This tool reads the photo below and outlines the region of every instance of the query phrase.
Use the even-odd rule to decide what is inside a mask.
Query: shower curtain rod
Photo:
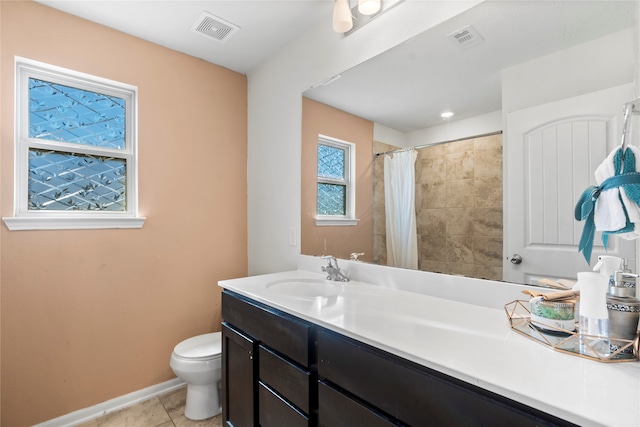
[[[375,153],[374,157],[377,157],[383,155],[395,153],[412,149],[420,149],[443,144],[465,140],[478,138],[495,135],[502,134],[504,131],[496,131],[493,132],[472,136],[465,137],[456,139],[439,142],[425,144],[417,146],[411,147],[402,148],[379,153]]]

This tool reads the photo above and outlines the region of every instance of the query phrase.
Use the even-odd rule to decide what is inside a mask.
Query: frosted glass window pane
[[[318,198],[317,215],[345,215],[346,209],[346,186],[344,185],[318,183]]]
[[[345,153],[343,149],[325,145],[318,144],[318,177],[328,178],[343,179],[345,178]]]
[[[124,99],[113,96],[62,85],[33,78],[29,78],[29,137],[33,138],[74,143],[108,148],[125,149],[126,104]]]
[[[41,210],[64,211],[74,210],[115,211],[126,211],[126,161],[121,159],[97,156],[92,156],[45,150],[29,149],[28,210]]]

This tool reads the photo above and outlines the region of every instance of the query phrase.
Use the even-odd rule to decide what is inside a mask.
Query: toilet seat
[[[222,349],[221,334],[220,332],[214,332],[197,336],[184,340],[174,347],[174,356],[186,360],[203,360],[214,359],[221,356]]]

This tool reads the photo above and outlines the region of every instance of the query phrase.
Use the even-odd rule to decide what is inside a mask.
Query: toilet
[[[175,346],[170,359],[170,365],[176,376],[187,383],[187,393],[184,417],[193,420],[201,420],[211,417],[220,413],[222,409],[220,399],[221,367],[221,332],[216,332],[196,336],[185,340]]]

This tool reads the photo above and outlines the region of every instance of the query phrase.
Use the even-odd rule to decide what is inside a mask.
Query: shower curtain
[[[413,149],[394,153],[393,158],[385,155],[384,162],[384,178],[385,200],[386,228],[387,265],[391,266],[414,269],[418,268],[417,230],[416,225],[415,202],[415,163],[418,153]]]

